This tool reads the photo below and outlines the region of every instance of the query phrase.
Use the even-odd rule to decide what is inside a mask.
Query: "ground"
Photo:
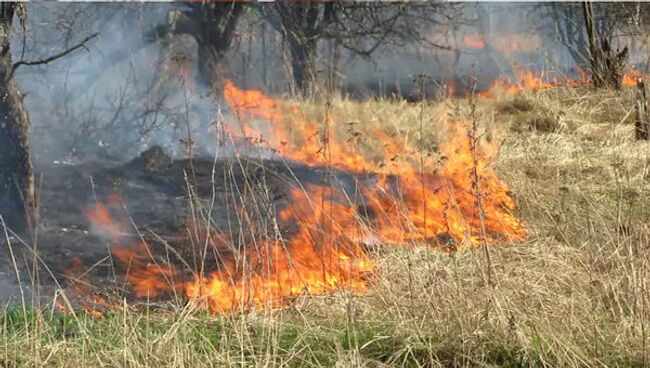
[[[634,141],[632,91],[615,92],[580,89],[556,89],[478,100],[478,120],[488,128],[486,138],[502,142],[494,165],[501,178],[509,184],[520,217],[529,233],[522,242],[500,242],[476,249],[461,249],[451,253],[428,247],[379,247],[371,254],[377,264],[367,293],[336,292],[330,295],[297,298],[285,307],[214,316],[190,303],[170,307],[146,306],[119,308],[94,318],[79,311],[73,314],[29,308],[25,313],[19,305],[6,310],[1,327],[0,361],[3,366],[226,366],[377,366],[450,367],[473,366],[548,367],[568,366],[601,367],[641,367],[647,365],[649,247],[648,164],[650,145]],[[438,123],[441,114],[469,117],[468,100],[447,100],[423,105],[392,101],[356,102],[337,100],[330,109],[352,122],[377,125],[408,140],[417,140],[420,123],[429,124],[425,131],[432,142],[441,140]],[[300,106],[309,116],[323,116],[327,104],[305,103]],[[165,200],[155,198],[144,201],[172,207],[177,193],[168,193]],[[132,183],[152,183],[145,167]],[[147,208],[133,218],[152,221]],[[39,240],[39,249],[47,249],[47,236]],[[62,227],[65,221],[60,219],[49,227]],[[57,202],[51,198],[44,200],[52,206]],[[151,191],[139,187],[142,195]]]

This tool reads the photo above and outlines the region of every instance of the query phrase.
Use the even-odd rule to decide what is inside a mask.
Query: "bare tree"
[[[168,16],[167,24],[159,25],[153,33],[153,39],[160,39],[164,40],[174,35],[187,34],[194,37],[198,45],[198,81],[214,88],[219,89],[223,81],[223,68],[221,64],[232,43],[238,21],[244,10],[244,4],[240,2],[205,2],[184,3],[178,11],[171,12]]]
[[[587,42],[582,10],[577,4],[571,3],[547,3],[542,5],[544,8],[542,20],[547,17],[553,22],[550,24],[545,20],[539,29],[554,37],[566,48],[577,66],[584,67],[589,64],[589,51]]]
[[[590,2],[582,3],[551,3],[540,5],[543,10],[541,19],[550,18],[553,23],[553,27],[548,27],[548,22],[542,22],[545,29],[551,29],[557,40],[565,46],[574,60],[577,66],[587,68],[591,71],[592,83],[595,87],[612,87],[620,90],[623,75],[629,54],[627,45],[615,50],[614,46],[621,43],[620,36],[631,31],[636,27],[635,31],[639,31],[638,25],[642,24],[643,13],[639,4],[606,4],[600,3],[595,5]]]
[[[86,41],[96,36],[96,34],[86,38],[80,43],[54,55],[35,61],[19,61],[13,64],[10,44],[14,20],[18,19],[23,29],[26,17],[25,9],[22,4],[11,2],[0,3],[0,97],[0,154],[0,215],[5,219],[5,223],[15,231],[22,232],[36,225],[38,218],[34,179],[29,147],[29,136],[30,120],[23,102],[23,97],[16,84],[14,77],[16,69],[22,65],[37,65],[46,64],[82,47]]]
[[[10,48],[11,32],[14,16],[22,6],[15,3],[0,3],[0,97],[0,161],[0,213],[4,218],[7,225],[16,231],[23,231],[37,222],[34,178],[29,149],[29,118],[23,103],[23,97],[20,93],[13,78],[14,70]]]
[[[324,36],[324,31],[327,26],[332,23],[335,9],[334,3],[320,3],[314,2],[296,3],[276,2],[274,6],[274,12],[264,11],[265,15],[275,29],[281,32],[287,41],[291,60],[292,78],[299,93],[307,94],[316,77],[315,61],[317,52],[317,41]]]
[[[309,95],[314,92],[313,88],[318,76],[316,63],[319,41],[325,39],[335,39],[338,45],[358,55],[369,57],[383,45],[404,46],[410,42],[419,42],[436,48],[451,49],[446,43],[430,38],[427,32],[432,26],[461,22],[460,13],[452,11],[461,7],[448,4],[443,4],[433,1],[416,4],[375,3],[341,2],[322,3],[318,2],[287,2],[281,1],[273,4],[258,4],[254,7],[276,30],[282,34],[287,42],[291,59],[292,75],[298,94]]]
[[[585,24],[589,48],[589,57],[591,72],[592,83],[594,87],[612,87],[620,91],[622,84],[622,80],[624,72],[624,66],[627,61],[628,54],[628,50],[627,46],[620,50],[613,51],[610,38],[602,32],[599,35],[595,25],[595,20],[593,7],[590,2],[584,2],[583,7]]]

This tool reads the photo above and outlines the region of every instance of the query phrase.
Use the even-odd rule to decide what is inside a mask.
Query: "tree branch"
[[[11,73],[12,77],[17,68],[22,65],[26,65],[30,66],[37,65],[47,64],[55,60],[65,56],[70,53],[82,47],[86,48],[85,47],[85,43],[94,38],[98,36],[98,33],[94,33],[84,39],[78,44],[63,51],[53,55],[44,59],[37,60],[33,61],[26,61],[22,60],[17,62],[13,64],[13,68]]]

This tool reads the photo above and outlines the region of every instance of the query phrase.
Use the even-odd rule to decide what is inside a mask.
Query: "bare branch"
[[[94,38],[98,36],[98,33],[95,33],[85,38],[79,43],[74,46],[47,58],[33,61],[25,61],[21,60],[13,64],[13,69],[11,75],[12,77],[18,67],[22,65],[26,65],[30,66],[37,65],[47,64],[62,57],[63,57],[79,48],[86,48],[85,43]]]

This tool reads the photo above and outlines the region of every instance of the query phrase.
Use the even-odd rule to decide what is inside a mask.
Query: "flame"
[[[180,295],[215,313],[226,313],[251,309],[282,306],[296,296],[326,294],[341,290],[359,293],[366,291],[374,265],[368,250],[368,245],[436,245],[445,250],[477,246],[485,242],[505,240],[516,241],[526,238],[526,229],[511,212],[516,208],[507,185],[501,181],[491,167],[496,147],[474,141],[463,128],[462,121],[450,124],[450,139],[440,146],[438,154],[427,154],[409,142],[378,128],[363,127],[363,131],[351,132],[352,138],[362,135],[373,141],[371,153],[364,155],[356,149],[350,138],[339,134],[339,120],[331,113],[323,117],[329,129],[320,129],[317,123],[304,117],[297,108],[268,97],[258,90],[241,90],[228,80],[224,87],[224,99],[239,118],[240,128],[225,127],[232,137],[243,137],[255,144],[275,149],[282,158],[311,167],[327,166],[347,172],[358,179],[357,200],[337,186],[313,184],[289,190],[287,204],[276,212],[279,228],[286,229],[276,240],[250,242],[240,250],[231,249],[219,239],[226,238],[216,230],[207,231],[194,223],[188,225],[203,244],[209,244],[220,255],[209,270],[189,270],[171,261],[156,261],[154,249],[144,240],[130,241],[124,235],[126,221],[116,220],[107,207],[99,203],[86,213],[90,222],[111,239],[113,254],[124,269],[124,279],[136,297],[151,298]]]
[[[126,269],[125,280],[137,298],[153,298],[165,295],[182,295],[203,303],[214,313],[224,313],[236,310],[280,305],[288,298],[306,294],[322,294],[341,289],[360,292],[366,289],[365,275],[372,270],[372,263],[359,245],[344,232],[354,220],[354,211],[345,205],[329,201],[323,202],[322,206],[317,206],[308,199],[318,195],[335,195],[324,188],[314,187],[305,192],[295,189],[289,194],[295,206],[284,208],[278,216],[283,222],[293,222],[294,217],[300,219],[300,228],[288,241],[259,246],[252,246],[238,260],[226,258],[217,270],[205,276],[193,275],[190,280],[185,280],[180,269],[173,265],[163,265],[152,262],[153,253],[146,242],[139,242],[135,247],[124,247],[114,238],[113,254]],[[118,224],[111,215],[88,218],[96,226],[110,234]],[[99,213],[109,213],[106,208],[98,203]],[[335,213],[334,218],[328,218],[329,213]]]
[[[514,78],[502,76],[494,80],[488,87],[474,92],[475,96],[480,98],[491,99],[498,95],[515,95],[523,92],[540,90],[545,89],[553,89],[563,85],[575,87],[588,84],[588,80],[584,79],[568,79],[561,81],[554,78],[545,78],[543,74],[539,74],[522,68],[514,68]],[[455,86],[450,84],[447,88],[449,95],[455,97],[464,97]]]
[[[466,48],[479,50],[485,48],[488,43],[491,49],[507,55],[511,55],[519,53],[532,53],[542,48],[540,36],[530,35],[506,34],[502,33],[486,37],[482,34],[472,33],[464,36],[462,40],[462,45]]]
[[[552,75],[552,73],[537,73],[521,68],[514,67],[514,78],[502,76],[493,81],[488,87],[475,93],[478,98],[492,99],[499,95],[512,96],[524,92],[553,89],[560,87],[566,87],[570,88],[585,87],[590,85],[589,73],[581,68],[577,70],[578,77],[563,76],[557,77]],[[636,86],[637,79],[648,79],[647,75],[637,71],[630,66],[622,78],[622,85],[626,87],[631,87]],[[449,95],[456,97],[463,97],[454,86],[450,84],[447,88]]]
[[[82,260],[78,257],[74,257],[69,268],[63,272],[71,281],[71,285],[68,290],[68,294],[72,296],[83,295],[83,297],[77,300],[80,308],[89,315],[94,317],[98,317],[102,315],[103,311],[118,309],[120,304],[99,293],[88,283],[83,279],[86,273]],[[68,311],[70,306],[63,302],[57,294],[53,304],[59,311],[64,312]]]
[[[101,232],[113,239],[123,236],[128,234],[128,227],[122,226],[121,222],[114,221],[109,209],[123,205],[122,204],[122,198],[116,194],[111,194],[108,198],[106,204],[97,203],[85,212],[86,218],[94,225],[98,227]]]
[[[463,39],[463,45],[468,48],[475,49],[481,49],[485,48],[485,41],[482,35],[466,35]]]
[[[290,194],[291,202],[296,204],[281,210],[278,216],[282,222],[289,223],[299,218],[299,230],[286,243],[278,242],[259,248],[252,249],[246,257],[242,257],[242,264],[230,264],[226,271],[217,271],[206,277],[199,277],[187,286],[186,296],[205,300],[212,312],[226,312],[238,308],[277,306],[288,298],[304,294],[317,295],[342,289],[350,291],[360,292],[366,289],[365,275],[372,270],[372,263],[359,244],[345,232],[353,225],[355,219],[354,209],[332,200],[324,201],[321,206],[311,202],[311,199],[320,195],[331,196],[336,194],[326,188],[318,187],[308,187],[305,192],[299,189],[292,190]],[[245,269],[238,274],[233,273],[232,269]]]
[[[542,76],[528,70],[520,68],[514,68],[515,78],[512,80],[508,78],[502,77],[494,81],[490,87],[485,91],[477,93],[478,97],[488,98],[492,98],[497,94],[513,95],[528,91],[534,91],[544,89],[550,89],[557,88],[559,84],[557,81],[550,82],[545,80]]]
[[[637,71],[633,68],[629,67],[626,73],[623,77],[622,84],[623,86],[632,87],[636,87],[637,83],[638,80],[641,79],[648,80],[647,75]]]
[[[283,142],[289,141],[284,125],[290,125],[298,141],[308,142],[300,145],[285,145],[280,153],[286,158],[308,165],[330,165],[335,168],[361,174],[373,174],[377,180],[377,184],[362,186],[362,192],[369,201],[370,210],[374,213],[377,231],[383,241],[400,242],[406,239],[423,239],[443,235],[450,236],[457,240],[470,239],[470,245],[477,245],[478,222],[476,187],[480,188],[488,232],[520,240],[526,235],[523,227],[518,220],[508,213],[514,206],[507,185],[501,181],[490,167],[492,157],[479,153],[473,156],[470,137],[459,128],[451,129],[452,138],[440,148],[441,156],[448,158],[441,166],[435,157],[429,157],[423,162],[393,159],[400,154],[419,152],[417,148],[380,129],[366,128],[366,133],[377,143],[373,148],[376,161],[357,153],[346,137],[340,137],[332,133],[326,140],[314,141],[318,131],[317,124],[302,117],[294,110],[290,120],[286,119],[280,104],[256,90],[240,90],[228,81],[225,86],[225,100],[243,118],[268,120]],[[548,85],[532,74],[521,71],[519,75],[524,85],[544,88]],[[476,166],[479,183],[475,183],[469,170]],[[322,152],[326,152],[326,162],[322,156]],[[463,126],[460,121],[454,126]]]

